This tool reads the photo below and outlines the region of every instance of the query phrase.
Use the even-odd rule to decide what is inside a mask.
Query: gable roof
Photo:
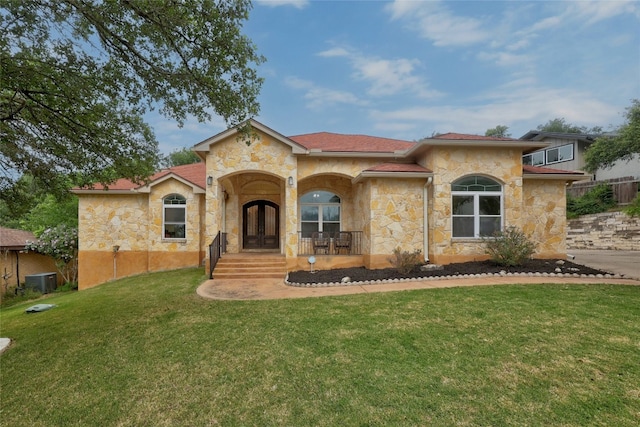
[[[201,158],[205,159],[205,153],[209,151],[211,146],[216,144],[234,135],[238,135],[242,126],[247,125],[254,129],[258,130],[270,136],[276,140],[290,147],[291,147],[293,154],[305,154],[307,150],[289,138],[253,119],[249,119],[242,124],[228,129],[211,137],[204,140],[192,147],[192,150],[196,152]]]
[[[150,177],[147,184],[138,182],[134,182],[128,179],[119,179],[107,186],[100,184],[96,184],[91,188],[75,188],[71,191],[78,194],[103,193],[108,190],[110,193],[127,194],[137,193],[139,192],[144,193],[149,192],[151,187],[172,178],[192,187],[196,193],[203,193],[206,185],[206,167],[204,162],[200,162],[192,164],[176,166],[159,171]]]
[[[27,241],[37,241],[35,235],[29,231],[0,227],[0,248],[4,250],[24,250],[26,246]]]
[[[326,132],[320,132],[316,133],[305,134],[288,137],[292,140],[303,146],[309,150],[327,152],[387,153],[392,153],[403,152],[413,147],[416,143],[407,141],[394,139],[362,135],[357,135],[341,134]]]

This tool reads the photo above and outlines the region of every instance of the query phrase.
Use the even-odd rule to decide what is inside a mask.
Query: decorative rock
[[[420,268],[421,271],[433,271],[444,270],[444,266],[435,264],[424,264],[426,265],[422,265]]]
[[[351,282],[351,278],[347,276],[341,279],[341,283],[347,283]]]
[[[561,273],[562,271],[562,269],[558,267],[553,270],[557,273]]]
[[[564,265],[565,263],[565,261],[563,260],[557,260],[556,263],[558,265]]]

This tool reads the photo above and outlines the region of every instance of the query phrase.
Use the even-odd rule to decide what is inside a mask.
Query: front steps
[[[231,279],[248,279],[263,278],[284,279],[286,276],[286,259],[284,255],[272,253],[242,253],[240,254],[224,254],[219,260],[214,270],[213,275],[214,279],[226,280]]]

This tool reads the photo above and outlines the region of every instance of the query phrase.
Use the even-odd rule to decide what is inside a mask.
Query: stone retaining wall
[[[568,250],[573,249],[640,250],[640,218],[636,217],[631,217],[622,212],[608,212],[596,214],[585,215],[575,219],[568,220],[568,226],[566,244]]]

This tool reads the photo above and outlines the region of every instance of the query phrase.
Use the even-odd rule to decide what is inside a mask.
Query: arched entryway
[[[244,205],[242,210],[243,224],[243,249],[279,249],[279,206],[271,201],[263,200],[256,200],[248,203]]]

